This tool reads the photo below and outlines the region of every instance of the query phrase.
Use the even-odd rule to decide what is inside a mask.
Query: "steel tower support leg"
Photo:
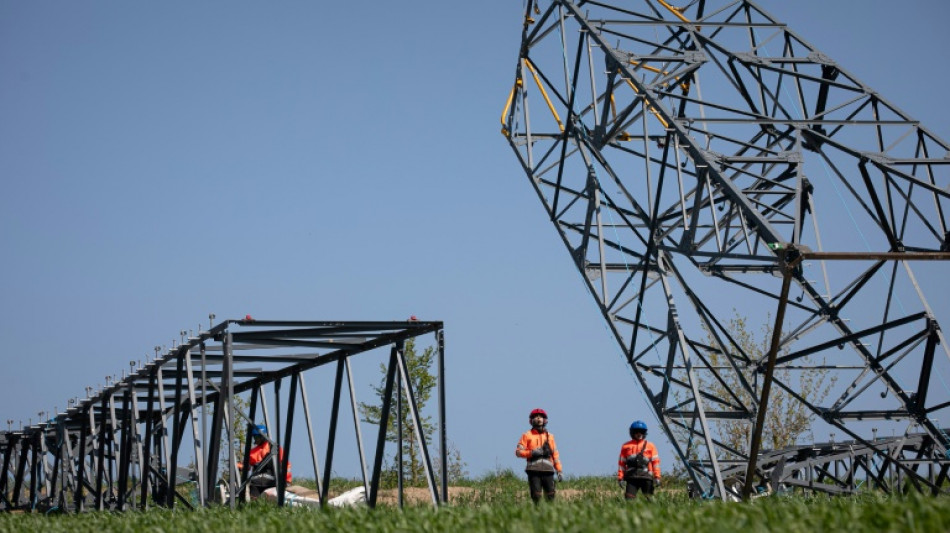
[[[311,458],[314,470],[314,478],[317,485],[317,493],[322,495],[322,482],[319,465],[318,455],[314,438],[311,416],[304,378],[302,374],[298,378],[300,382],[300,390],[305,422],[306,423],[308,440],[310,448]],[[361,462],[361,469],[363,477],[364,486],[366,485],[365,466],[365,462],[362,456],[362,443],[358,440]]]
[[[375,508],[377,500],[379,483],[381,474],[383,458],[385,449],[386,435],[388,426],[393,388],[397,367],[397,347],[394,346],[391,351],[384,388],[384,392],[380,415],[379,428],[375,453],[369,497],[367,503],[370,508]]]
[[[12,502],[7,498],[7,488],[11,472],[10,469],[11,461],[16,444],[16,436],[8,433],[6,440],[2,449],[3,455],[2,469],[0,469],[0,510],[11,510],[12,506]]]
[[[299,378],[299,373],[294,373],[291,377],[290,389],[288,397],[288,401],[286,421],[286,433],[284,436],[283,455],[282,460],[279,452],[277,456],[280,467],[278,471],[280,474],[277,478],[278,505],[282,507],[285,502],[286,476],[289,466],[289,458],[291,451],[291,440],[293,429],[296,400]]]
[[[155,475],[163,485],[159,485],[167,490],[169,486],[169,477],[171,456],[170,457],[171,449],[168,420],[170,410],[167,408],[165,400],[164,374],[161,364],[156,364],[156,382],[158,389],[158,394],[159,414],[158,420],[159,426],[157,429],[156,437],[160,436],[162,438],[156,438],[154,443],[155,447],[154,454],[158,460],[153,462],[157,462],[158,468]],[[161,505],[168,507],[167,494],[160,494],[162,501],[156,501]]]
[[[122,405],[123,416],[120,446],[120,452],[118,462],[118,491],[117,508],[120,512],[126,510],[126,496],[128,488],[128,482],[130,466],[131,448],[131,430],[133,423],[133,419],[131,411],[131,390],[127,389],[123,396],[123,407]]]
[[[141,483],[140,510],[144,511],[148,509],[148,505],[149,487],[151,483],[156,482],[156,473],[152,468],[152,446],[153,432],[155,431],[154,422],[156,415],[153,411],[155,389],[156,383],[156,371],[149,372],[147,392],[145,423],[144,442],[141,453]],[[82,457],[82,451],[79,456]]]
[[[77,458],[78,466],[75,495],[75,508],[77,513],[84,511],[85,501],[84,487],[87,483],[86,476],[86,443],[90,436],[89,415],[85,412],[80,412],[79,450]],[[91,410],[92,406],[87,409]]]
[[[250,437],[256,417],[258,398],[262,394],[259,386],[251,390],[249,410],[249,418],[245,434],[246,435],[244,447],[242,454],[242,462],[243,468],[241,471],[240,484],[241,490],[237,492],[239,497],[243,498],[247,490],[247,486],[251,473],[251,467],[249,463],[250,453],[252,446],[252,439]]]
[[[233,359],[231,335],[228,331],[223,338],[223,352],[222,369],[219,387],[212,414],[211,431],[209,437],[207,467],[208,473],[207,482],[210,489],[218,480],[218,467],[220,459],[222,434],[228,439],[229,456],[228,460],[229,476],[228,485],[229,505],[234,507],[236,500],[236,474],[235,453],[230,451],[234,445],[230,442],[233,437],[231,407],[233,390],[232,377],[232,363]]]
[[[143,487],[148,476],[146,464],[144,462],[144,452],[142,441],[141,427],[145,422],[140,418],[141,412],[139,409],[138,396],[133,387],[130,383],[131,392],[131,434],[130,436],[131,442],[130,452],[135,460],[131,461],[133,476],[138,473],[137,479],[134,481]],[[131,497],[132,499],[132,508],[135,508],[135,496],[138,491],[137,486],[133,485]]]
[[[358,404],[356,398],[354,383],[348,357],[344,357],[343,360],[345,365],[351,409],[353,416],[354,429],[357,443],[357,449],[359,457],[361,477],[364,489],[364,501],[368,494],[369,480],[367,473],[367,467],[363,439],[360,425]],[[302,384],[300,389],[304,391]]]
[[[205,506],[207,503],[207,496],[205,479],[204,456],[204,445],[200,431],[198,415],[196,408],[197,404],[192,363],[191,350],[187,349],[184,354],[185,362],[188,398],[194,448],[196,479],[198,490],[198,501],[200,506]]]
[[[225,423],[223,394],[219,393],[212,411],[211,428],[207,450],[207,475],[206,480],[208,493],[212,492],[214,484],[218,481],[218,467],[220,460],[222,427]]]
[[[716,449],[706,416],[705,408],[703,404],[699,381],[696,377],[691,359],[691,349],[684,335],[679,319],[671,288],[666,274],[661,270],[659,277],[667,300],[668,308],[668,336],[675,340],[670,345],[671,352],[678,347],[680,353],[682,357],[692,395],[696,415],[699,421],[707,450],[712,472],[712,481],[720,498],[726,500],[728,495],[722,479],[718,458],[715,452]],[[661,412],[657,413],[660,420],[665,419],[665,413]],[[658,257],[658,265],[662,262]],[[659,407],[654,404],[654,408]]]
[[[400,366],[397,366],[396,382],[395,386],[396,390],[396,431],[397,435],[396,439],[397,443],[396,449],[397,459],[397,505],[401,510],[404,506],[404,453],[403,444],[404,440],[403,425],[403,403],[402,386],[403,380]],[[397,365],[399,360],[398,356],[402,354],[402,346],[397,353]]]
[[[64,461],[63,457],[66,452],[65,447],[65,443],[69,441],[61,422],[57,421],[51,428],[55,436],[56,447],[54,452],[53,463],[50,473],[47,493],[50,500],[50,505],[63,509],[65,505],[65,477],[63,465]]]
[[[182,424],[182,412],[183,379],[184,375],[183,370],[183,354],[179,353],[176,356],[175,394],[174,403],[170,415],[172,419],[173,427],[173,432],[169,460],[166,467],[166,471],[168,491],[166,495],[166,506],[171,509],[174,508],[176,494],[178,457],[183,433]]]
[[[423,428],[416,403],[410,375],[404,353],[398,351],[397,355],[400,373],[401,373],[404,390],[412,418],[418,448],[423,457],[423,465],[431,497],[434,505],[438,506],[440,502],[438,488],[433,472],[430,456],[423,432]]]
[[[236,451],[234,447],[234,428],[235,421],[233,405],[234,391],[233,340],[232,331],[228,331],[223,342],[224,356],[222,370],[223,385],[222,390],[225,394],[224,413],[228,422],[225,429],[228,442],[228,483],[229,505],[231,509],[236,509],[237,497],[236,493],[237,483]]]
[[[30,484],[29,507],[31,511],[35,511],[39,495],[39,479],[42,474],[42,466],[39,458],[42,433],[37,433],[30,442],[31,461],[30,476]]]
[[[337,361],[331,409],[331,415],[329,425],[329,434],[326,452],[323,486],[323,493],[321,493],[321,505],[324,505],[328,498],[328,494],[330,482],[335,444],[342,385],[345,364],[343,356]]]
[[[270,459],[274,469],[275,475],[275,482],[283,476],[283,472],[279,460],[279,448],[281,437],[281,400],[280,395],[282,379],[278,378],[274,382],[275,413],[274,420],[273,440],[270,449]],[[282,506],[283,500],[281,494],[277,494],[277,500],[278,506]]]
[[[95,504],[96,510],[101,511],[105,509],[104,494],[104,489],[103,485],[105,476],[105,454],[107,434],[107,428],[108,420],[106,415],[108,406],[105,394],[101,401],[101,408],[99,418],[99,425],[96,436],[98,442],[96,451],[97,455],[96,466],[96,489]]]
[[[761,396],[757,408],[757,415],[751,438],[748,462],[742,496],[743,500],[749,500],[753,489],[756,472],[756,463],[761,445],[761,441],[768,409],[768,403],[776,360],[780,342],[782,329],[792,276],[791,265],[785,264],[784,269],[783,282],[770,345],[761,392]]]
[[[446,408],[445,363],[444,358],[445,354],[444,331],[440,329],[436,334],[437,354],[438,387],[439,407],[439,436],[440,450],[442,502],[447,504],[449,501],[448,484],[448,473],[449,467],[447,445]]]
[[[14,479],[14,486],[11,499],[14,503],[14,508],[20,508],[22,504],[22,493],[26,469],[29,457],[29,452],[30,448],[28,439],[22,438],[17,440],[17,444],[19,449],[17,467]]]
[[[108,485],[106,490],[110,497],[110,507],[114,508],[116,501],[117,476],[119,475],[123,454],[121,450],[122,444],[119,440],[120,434],[120,426],[115,407],[117,389],[110,392],[109,397],[109,427],[108,440],[109,452],[108,456],[107,481]]]
[[[47,444],[50,431],[49,423],[47,422],[39,433],[38,440],[39,455],[38,459],[40,463],[39,466],[41,485],[38,485],[38,491],[45,494],[49,504],[52,504],[53,487],[51,482],[52,470],[49,465],[49,450]]]

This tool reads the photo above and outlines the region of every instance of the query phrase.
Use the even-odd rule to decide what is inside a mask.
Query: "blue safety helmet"
[[[251,436],[254,437],[258,436],[262,436],[262,437],[267,435],[267,429],[265,425],[256,425],[251,427]]]
[[[632,423],[629,428],[629,432],[632,438],[635,432],[641,432],[645,436],[647,433],[647,427],[646,423],[641,420],[637,420]]]

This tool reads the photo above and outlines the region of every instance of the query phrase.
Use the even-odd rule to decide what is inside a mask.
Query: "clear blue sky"
[[[449,434],[473,474],[521,465],[512,452],[532,407],[548,409],[567,474],[608,474],[632,419],[654,420],[594,305],[500,130],[499,116],[512,83],[521,33],[522,0],[384,2],[120,1],[0,1],[0,417],[0,428],[53,409],[153,350],[216,314],[219,320],[251,314],[258,318],[332,320],[444,320],[446,328]],[[950,139],[950,112],[947,104],[950,3],[942,1],[798,0],[760,2],[766,10],[944,139]],[[378,376],[373,367],[356,378],[360,399],[368,400]],[[668,469],[675,463],[666,440],[653,431]],[[339,473],[352,476],[357,471],[340,464]],[[305,473],[304,456],[292,458]]]

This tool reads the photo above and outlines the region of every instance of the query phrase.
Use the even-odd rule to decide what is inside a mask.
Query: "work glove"
[[[560,482],[558,483],[563,482],[563,476],[561,472],[558,472],[557,475],[557,481]]]
[[[618,486],[622,489],[625,489],[624,483],[622,479],[617,479]]]
[[[659,477],[655,477],[657,478],[654,478],[654,487],[657,488],[661,485],[661,481]]]

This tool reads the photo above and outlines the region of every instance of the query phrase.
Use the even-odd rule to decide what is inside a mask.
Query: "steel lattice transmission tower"
[[[950,348],[927,301],[942,295],[916,278],[911,265],[944,266],[919,260],[948,260],[949,152],[944,142],[751,1],[692,0],[677,8],[662,0],[598,1],[528,0],[514,86],[502,114],[503,130],[600,309],[699,493],[716,497],[748,496],[754,484],[779,483],[835,492],[850,492],[865,482],[888,491],[908,485],[935,492],[947,485],[949,437],[940,424],[950,422]],[[768,398],[781,389],[815,416],[815,436],[829,442],[759,453]],[[771,317],[775,325],[764,354],[747,353],[728,324],[735,312],[748,317]],[[821,404],[799,393],[801,376],[833,376],[835,385]],[[748,452],[726,444],[723,425],[745,420],[750,431]]]

